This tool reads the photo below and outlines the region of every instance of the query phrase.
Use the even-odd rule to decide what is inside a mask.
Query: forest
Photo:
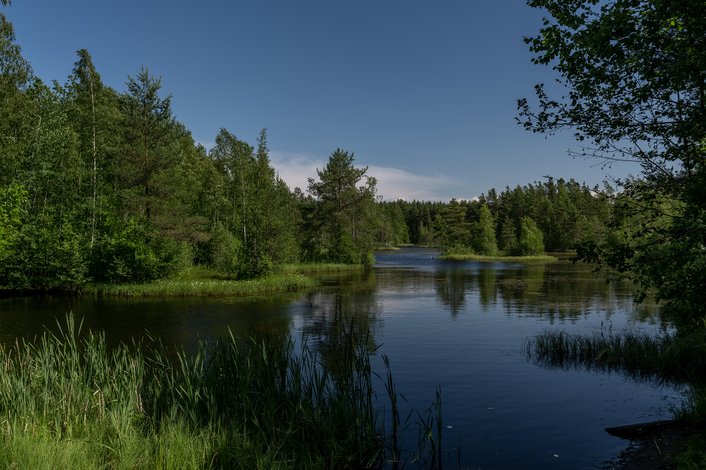
[[[536,36],[524,38],[535,64],[552,67],[565,94],[537,83],[534,96],[517,100],[518,123],[531,133],[550,134],[570,129],[578,144],[573,156],[634,163],[641,171],[639,177],[592,186],[556,175],[506,188],[466,188],[469,198],[444,202],[388,200],[377,189],[377,182],[349,149],[332,149],[326,164],[311,175],[306,188],[290,188],[271,163],[267,129],[263,127],[254,143],[238,137],[239,129],[220,129],[209,149],[200,144],[174,114],[171,94],[147,67],[126,72],[124,88],[116,89],[104,83],[88,49],[78,49],[70,76],[50,83],[37,76],[18,45],[10,19],[0,11],[0,296],[14,298],[20,294],[93,294],[93,286],[150,286],[197,269],[216,279],[235,283],[276,279],[280,274],[327,264],[356,269],[373,266],[376,252],[410,244],[437,248],[443,256],[534,257],[557,252],[569,253],[609,281],[628,280],[637,301],[652,300],[668,328],[658,339],[623,333],[583,336],[549,332],[528,341],[528,357],[545,366],[604,370],[684,384],[690,391],[680,425],[694,431],[683,452],[686,469],[705,466],[706,366],[706,3],[697,0],[661,1],[527,0],[547,17]],[[379,429],[372,398],[370,350],[345,342],[348,375],[317,368],[316,358],[292,353],[291,345],[257,343],[242,354],[235,338],[192,356],[178,356],[182,368],[169,368],[168,352],[155,348],[149,357],[123,346],[114,355],[97,335],[78,345],[72,317],[67,317],[67,333],[0,352],[5,364],[0,391],[0,409],[9,410],[7,440],[44,426],[49,436],[71,436],[73,426],[89,437],[103,431],[109,443],[118,420],[128,429],[150,430],[155,441],[144,444],[149,461],[161,446],[183,449],[164,424],[173,419],[174,435],[194,444],[193,454],[217,467],[240,462],[249,469],[261,454],[280,462],[271,442],[305,436],[281,454],[309,460],[311,468],[382,466],[399,461],[396,430],[390,444]],[[480,273],[440,280],[435,293],[455,316],[460,311],[470,282],[481,286],[484,302],[504,289],[521,300],[525,289],[546,284],[543,272],[520,282],[493,284]],[[436,412],[425,423],[434,462],[434,422],[441,440],[441,398],[437,391]],[[397,397],[387,361],[387,391],[394,416]],[[233,419],[251,388],[258,391],[239,421]],[[252,449],[240,433],[243,429],[260,432]],[[108,408],[126,403],[119,420],[104,412]],[[33,456],[37,436],[31,435],[25,453]],[[73,384],[81,373],[86,386],[78,391]],[[291,421],[281,428],[280,411]],[[64,398],[75,391],[80,397],[74,402]],[[24,425],[30,415],[41,425]],[[73,408],[55,403],[85,403]],[[112,449],[102,444],[96,455]],[[60,445],[79,442],[68,437]],[[260,427],[261,415],[271,420]]]
[[[372,264],[374,248],[413,243],[491,255],[505,254],[534,255],[549,251],[573,250],[579,242],[599,239],[612,212],[611,189],[589,188],[572,180],[552,179],[498,192],[493,189],[473,200],[442,203],[423,201],[384,201],[366,167],[356,167],[353,152],[334,149],[325,167],[311,177],[307,188],[291,190],[271,165],[265,128],[253,145],[238,138],[234,132],[221,128],[211,149],[196,143],[187,128],[173,116],[171,95],[161,88],[161,80],[144,68],[127,77],[124,90],[116,90],[103,83],[87,49],[78,50],[71,74],[64,83],[47,84],[35,75],[16,44],[12,25],[5,15],[0,15],[0,254],[0,289],[6,292],[51,291],[78,292],[88,283],[142,283],[173,276],[194,265],[207,267],[234,279],[257,278],[275,272],[288,263],[321,263]]]

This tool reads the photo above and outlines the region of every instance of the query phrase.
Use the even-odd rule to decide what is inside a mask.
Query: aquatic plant
[[[102,333],[84,332],[70,315],[57,334],[46,332],[37,342],[19,341],[0,349],[0,466],[7,468],[156,468],[382,468],[390,458],[399,461],[399,444],[386,431],[372,383],[374,377],[365,343],[351,337],[339,345],[341,357],[333,371],[304,340],[297,343],[288,335],[242,340],[231,335],[213,344],[202,343],[193,353],[172,349],[153,339],[109,349]],[[389,395],[391,411],[398,414],[394,388]],[[388,368],[388,382],[393,382]]]
[[[540,364],[555,367],[581,367],[589,370],[594,369],[621,372],[633,377],[680,383],[706,383],[706,342],[702,333],[683,336],[666,335],[658,336],[629,332],[618,334],[600,332],[591,336],[577,335],[554,331],[546,331],[526,343],[527,358]]]

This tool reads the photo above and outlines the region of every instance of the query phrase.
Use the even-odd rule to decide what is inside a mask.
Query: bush
[[[180,241],[168,238],[158,238],[151,241],[160,263],[160,277],[171,277],[184,271],[193,266],[194,253],[192,247],[188,242]]]
[[[0,267],[0,287],[11,290],[75,290],[86,282],[87,264],[83,254],[81,237],[67,218],[58,220],[54,216],[46,215],[29,222],[25,222],[17,234],[12,249],[7,252]]]
[[[210,257],[212,267],[218,271],[229,275],[234,276],[238,273],[241,243],[238,239],[219,222],[215,225],[211,239],[208,245],[208,250]]]
[[[108,221],[97,241],[92,254],[90,274],[95,281],[118,283],[129,282],[147,282],[158,278],[163,274],[164,270],[159,257],[150,245],[150,238],[146,232],[145,226],[132,217],[124,225],[114,220]]]

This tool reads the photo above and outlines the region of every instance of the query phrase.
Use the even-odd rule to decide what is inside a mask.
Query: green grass
[[[213,273],[200,277],[193,277],[189,276],[170,279],[158,280],[150,283],[128,284],[96,284],[85,287],[82,292],[83,295],[90,295],[112,297],[214,297],[237,296],[249,296],[280,292],[291,292],[315,286],[315,281],[303,275],[291,271],[256,279],[248,280],[233,280],[221,275]]]
[[[472,254],[448,253],[450,254],[442,254],[440,259],[451,261],[466,261],[489,262],[508,262],[528,264],[539,264],[552,263],[558,261],[558,258],[550,255],[530,256],[492,256]]]
[[[568,334],[564,332],[551,331],[540,334],[527,343],[527,357],[540,364],[552,367],[581,367],[590,370],[594,369],[620,372],[633,377],[680,383],[706,384],[706,338],[703,333],[683,337],[667,335],[656,337],[643,334],[629,332],[618,335],[599,333],[589,336]]]
[[[59,335],[47,333],[37,342],[18,342],[0,350],[0,467],[41,469],[70,468],[237,468],[250,469],[305,468],[381,468],[398,457],[399,443],[391,440],[399,428],[386,429],[372,387],[373,378],[365,338],[355,338],[351,326],[344,340],[337,342],[335,358],[325,360],[304,343],[296,350],[290,337],[241,340],[231,337],[211,345],[202,344],[194,353],[171,351],[155,341],[109,349],[102,334],[81,334],[71,317]],[[392,386],[388,404],[396,414],[397,393]]]
[[[284,265],[281,269],[282,273],[307,274],[328,273],[347,272],[359,272],[365,270],[364,264],[323,263],[300,263],[298,264],[290,264]]]
[[[674,468],[689,470],[703,470],[706,466],[706,432],[702,432],[688,439],[681,450],[674,458]]]
[[[397,245],[384,244],[386,245],[381,245],[376,247],[373,251],[399,251],[401,250],[401,246]]]
[[[203,267],[192,267],[172,278],[159,280],[148,283],[109,284],[105,283],[90,284],[81,289],[81,294],[87,296],[95,296],[137,298],[144,297],[206,297],[251,296],[280,292],[292,292],[316,286],[316,282],[307,275],[315,274],[352,272],[359,272],[365,270],[362,264],[307,263],[284,265],[276,272],[262,278],[243,280],[238,280],[228,275]]]

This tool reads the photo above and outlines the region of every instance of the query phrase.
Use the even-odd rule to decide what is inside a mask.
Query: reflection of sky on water
[[[103,300],[99,299],[0,299],[0,340],[11,343],[17,336],[30,337],[52,327],[70,311],[84,320],[85,328],[105,331],[109,342],[116,343],[142,334],[146,329],[166,343],[192,346],[199,338],[212,340],[232,332],[238,336],[292,331],[305,336],[320,351],[322,364],[333,364],[351,327],[373,354],[374,369],[382,373],[382,354],[389,355],[397,388],[409,401],[408,407],[423,409],[431,403],[436,387],[441,385],[445,424],[444,447],[453,458],[445,467],[454,469],[459,454],[463,465],[484,468],[592,468],[625,447],[625,443],[605,433],[603,427],[665,418],[671,406],[679,403],[679,394],[672,389],[629,380],[617,374],[548,369],[527,362],[524,349],[527,338],[550,328],[582,333],[621,331],[625,328],[657,333],[665,328],[651,306],[634,307],[628,284],[609,285],[587,267],[564,262],[544,266],[443,262],[437,259],[434,249],[407,249],[378,255],[376,267],[364,273],[321,275],[321,287],[308,292],[255,299]],[[407,445],[416,443],[416,429],[405,434]]]
[[[376,295],[381,305],[380,318],[385,323],[378,338],[379,352],[390,356],[398,387],[415,407],[424,407],[430,404],[436,384],[441,384],[446,425],[445,448],[460,449],[463,464],[481,468],[593,468],[617,453],[626,443],[605,433],[604,427],[669,417],[670,405],[679,404],[680,394],[671,388],[635,382],[618,374],[548,369],[526,362],[524,348],[527,339],[544,330],[556,329],[589,334],[595,331],[618,332],[626,328],[656,333],[663,329],[654,309],[636,310],[627,284],[609,285],[587,267],[564,262],[545,266],[487,265],[480,263],[431,263],[427,257],[418,270],[401,252],[389,263],[382,255],[378,259]],[[450,468],[455,468],[456,449],[453,460],[448,463]],[[393,271],[386,268],[389,264],[397,266]]]

